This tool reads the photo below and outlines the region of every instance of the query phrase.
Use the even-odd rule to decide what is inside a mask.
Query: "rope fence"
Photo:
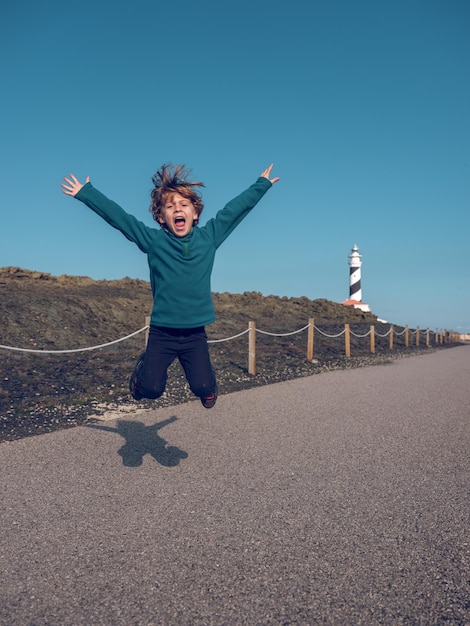
[[[310,361],[314,361],[314,344],[315,332],[328,339],[337,339],[344,336],[344,357],[351,358],[351,336],[361,340],[369,337],[369,352],[374,355],[376,348],[376,336],[384,339],[389,338],[388,346],[389,350],[394,350],[394,339],[403,335],[405,348],[410,346],[410,337],[414,336],[414,346],[419,347],[423,338],[425,347],[431,346],[431,335],[434,335],[434,345],[460,343],[460,334],[446,330],[429,331],[431,329],[422,330],[418,327],[414,330],[409,329],[407,324],[402,331],[397,331],[392,324],[386,333],[379,333],[374,325],[370,325],[368,332],[361,334],[352,331],[349,323],[345,323],[343,329],[335,334],[328,334],[314,324],[314,319],[309,317],[308,324],[294,331],[283,333],[276,333],[258,329],[254,321],[250,321],[247,329],[230,337],[219,339],[210,339],[207,343],[214,344],[234,340],[248,334],[248,372],[252,375],[256,375],[256,333],[272,337],[286,337],[298,334],[307,330],[307,345],[306,358]],[[145,326],[134,332],[116,340],[93,346],[73,349],[53,350],[44,350],[14,347],[0,344],[0,349],[25,353],[46,354],[64,354],[91,351],[101,349],[127,340],[145,331],[145,346],[147,343],[150,324],[150,318],[146,317]]]
[[[89,347],[63,350],[48,350],[30,349],[8,346],[0,344],[0,349],[28,353],[57,354],[64,354],[91,351],[103,348],[125,341],[148,329],[148,325],[130,334],[116,340],[106,343]]]

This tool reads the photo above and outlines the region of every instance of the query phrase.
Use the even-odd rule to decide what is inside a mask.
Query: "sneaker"
[[[139,375],[144,363],[145,351],[139,357],[134,370],[130,378],[129,383],[129,387],[130,393],[135,400],[141,400],[144,396],[141,395],[138,388]]]
[[[204,407],[208,409],[213,408],[216,403],[218,395],[217,387],[216,387],[213,393],[206,397],[205,398],[201,398],[201,402]]]

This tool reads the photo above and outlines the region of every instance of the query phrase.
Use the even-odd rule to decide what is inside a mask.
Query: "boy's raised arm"
[[[69,174],[69,178],[65,177],[64,178],[65,183],[61,183],[62,191],[63,193],[70,196],[75,196],[80,190],[84,185],[84,184],[79,181],[73,174]],[[90,176],[87,176],[85,182],[86,183],[90,182]]]

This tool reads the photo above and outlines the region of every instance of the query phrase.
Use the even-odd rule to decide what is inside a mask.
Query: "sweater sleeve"
[[[246,190],[230,201],[223,209],[219,211],[215,217],[208,221],[204,228],[214,242],[217,249],[223,242],[248,214],[261,199],[267,191],[271,188],[272,184],[266,177],[259,177],[257,181]]]
[[[90,208],[112,226],[124,234],[126,238],[135,243],[143,252],[147,253],[151,245],[156,229],[147,226],[132,215],[128,213],[120,206],[108,198],[89,183],[86,183],[74,197]]]

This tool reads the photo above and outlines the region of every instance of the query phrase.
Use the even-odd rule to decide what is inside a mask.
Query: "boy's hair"
[[[157,222],[161,211],[167,200],[172,194],[177,193],[184,197],[189,199],[194,205],[198,218],[203,210],[204,206],[201,196],[193,187],[203,187],[204,183],[195,181],[191,182],[187,180],[191,170],[185,169],[185,165],[174,166],[170,164],[164,164],[152,177],[152,181],[154,185],[154,189],[150,192],[151,198],[150,211]]]

